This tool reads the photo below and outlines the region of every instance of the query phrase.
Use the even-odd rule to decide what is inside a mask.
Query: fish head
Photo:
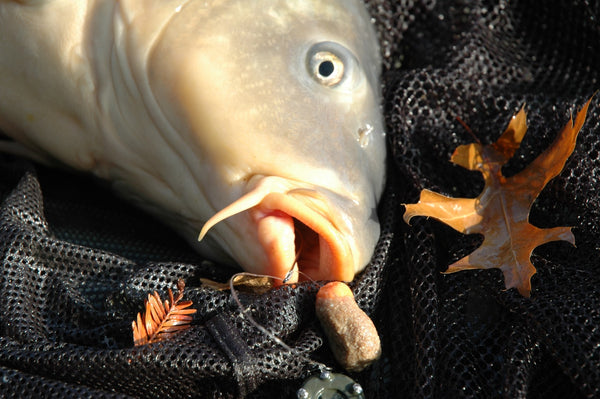
[[[199,245],[201,252],[218,258],[222,253],[211,248],[217,246],[246,271],[283,277],[287,275],[289,281],[306,278],[350,281],[370,260],[380,232],[376,209],[384,185],[385,139],[379,91],[380,57],[376,34],[362,2],[351,0],[286,0],[220,1],[187,1],[162,29],[148,54],[147,73],[152,95],[170,129],[179,135],[182,156],[195,177],[196,196],[180,195],[196,213],[189,216],[188,235],[206,237]]]

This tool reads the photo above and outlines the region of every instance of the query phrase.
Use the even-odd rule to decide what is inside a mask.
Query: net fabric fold
[[[515,290],[504,291],[500,270],[440,274],[450,263],[468,254],[481,243],[481,236],[464,236],[435,221],[416,217],[408,227],[401,219],[402,203],[415,202],[423,187],[455,197],[475,197],[484,185],[479,175],[451,165],[448,160],[456,146],[474,141],[456,118],[463,120],[484,144],[496,140],[514,112],[526,103],[529,127],[520,149],[504,170],[507,176],[520,171],[547,147],[568,119],[600,86],[600,5],[589,1],[370,1],[366,2],[380,34],[384,59],[384,106],[388,129],[390,163],[386,191],[379,210],[383,233],[371,263],[352,285],[359,305],[373,318],[382,340],[383,357],[362,373],[352,375],[364,388],[367,397],[446,398],[580,398],[600,396],[600,288],[598,275],[600,143],[600,107],[598,97],[594,98],[575,150],[560,175],[543,190],[533,208],[529,220],[538,227],[574,226],[577,248],[557,242],[537,248],[532,258],[537,269],[531,299],[522,298]],[[88,177],[34,165],[21,159],[0,155],[0,374],[0,391],[3,397],[161,397],[266,398],[292,397],[318,362],[338,370],[314,315],[314,297],[320,283],[306,283],[261,294],[240,293],[238,304],[227,291],[217,291],[201,285],[201,277],[225,282],[235,271],[203,260],[164,226],[115,197],[106,186]],[[192,327],[169,341],[133,348],[130,325],[148,293],[157,290],[163,298],[180,277],[186,281],[186,297],[198,310]],[[287,344],[283,347],[251,323],[248,316]]]

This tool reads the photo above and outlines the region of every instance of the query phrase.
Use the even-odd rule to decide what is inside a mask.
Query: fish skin
[[[385,137],[379,96],[380,53],[372,23],[362,3],[356,0],[215,0],[211,1],[151,0],[46,0],[0,1],[0,130],[27,147],[37,158],[87,171],[111,182],[116,191],[170,224],[204,255],[221,262],[238,264],[247,271],[284,276],[298,244],[290,241],[301,234],[311,248],[299,268],[311,278],[349,280],[369,262],[380,231],[375,209],[385,181]],[[343,81],[330,87],[317,80],[308,62],[318,54],[336,54],[344,66]],[[201,242],[196,240],[205,222],[231,203],[237,211],[212,226]],[[259,192],[263,197],[249,209],[238,205]],[[316,238],[293,224],[298,218],[318,234]],[[273,246],[281,250],[281,257],[268,253]]]

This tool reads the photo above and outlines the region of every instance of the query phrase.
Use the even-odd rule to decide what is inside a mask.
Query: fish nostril
[[[368,146],[371,140],[371,134],[373,130],[373,126],[369,125],[371,124],[366,124],[366,125],[358,129],[358,141],[361,147],[364,148]]]

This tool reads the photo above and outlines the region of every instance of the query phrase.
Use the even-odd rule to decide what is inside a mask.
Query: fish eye
[[[357,61],[351,52],[347,49],[339,44],[332,42],[323,42],[313,45],[310,49],[307,56],[307,68],[310,75],[320,84],[327,87],[334,87],[346,81],[348,77],[352,73]]]
[[[310,70],[309,71],[315,80],[325,86],[334,86],[340,83],[344,76],[344,63],[334,54],[327,51],[320,51],[312,56],[310,64]]]

